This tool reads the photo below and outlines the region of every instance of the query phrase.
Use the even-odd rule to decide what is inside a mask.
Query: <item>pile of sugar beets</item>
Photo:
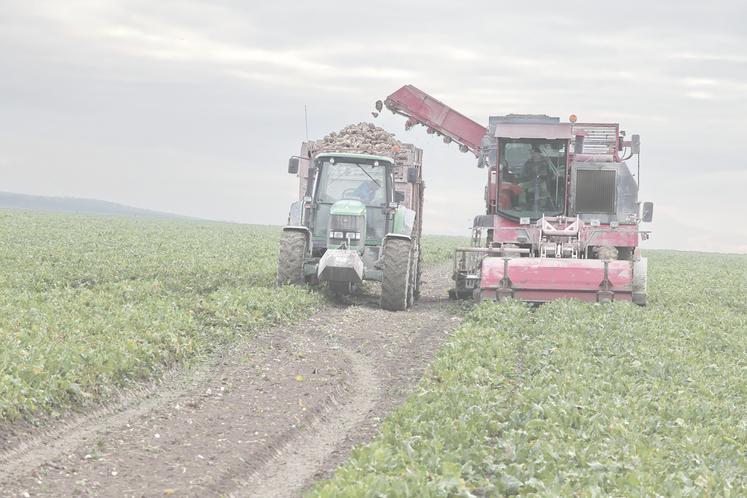
[[[313,148],[318,151],[323,150],[327,151],[336,150],[353,150],[360,153],[389,156],[396,155],[402,147],[402,143],[391,133],[370,123],[361,123],[348,125],[338,132],[332,132],[322,139],[315,142]]]

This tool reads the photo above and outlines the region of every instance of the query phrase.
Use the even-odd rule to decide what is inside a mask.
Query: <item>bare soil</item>
[[[123,395],[120,401],[40,428],[0,427],[0,494],[8,496],[297,496],[319,479],[326,478],[348,457],[352,448],[371,439],[382,419],[411,393],[439,347],[458,323],[455,306],[446,300],[450,268],[446,265],[424,270],[423,296],[411,311],[392,313],[377,308],[376,290],[328,306],[299,324],[260,332],[196,368],[171,372],[160,382]]]

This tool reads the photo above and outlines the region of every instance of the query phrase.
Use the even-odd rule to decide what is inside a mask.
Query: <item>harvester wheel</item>
[[[307,239],[306,234],[300,231],[286,230],[281,235],[278,261],[277,282],[278,285],[292,284],[293,285],[305,285],[305,280],[303,268],[304,260],[307,250]]]
[[[385,241],[383,256],[383,275],[381,295],[381,307],[386,310],[395,311],[405,310],[408,305],[408,294],[411,264],[411,241],[397,238],[391,238]]]

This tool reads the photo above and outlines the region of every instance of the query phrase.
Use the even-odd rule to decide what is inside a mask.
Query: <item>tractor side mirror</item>
[[[643,222],[651,222],[653,217],[653,206],[654,206],[653,202],[644,202],[642,205],[642,213],[641,218]]]
[[[413,167],[407,169],[407,182],[410,183],[417,183],[418,177],[418,172],[417,168]]]
[[[288,166],[288,173],[291,174],[297,174],[299,169],[299,158],[297,157],[292,157],[289,159]]]
[[[405,196],[404,192],[395,190],[394,193],[394,201],[398,203],[402,202],[405,200]]]

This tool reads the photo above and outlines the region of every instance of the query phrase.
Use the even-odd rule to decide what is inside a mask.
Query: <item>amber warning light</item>
[[[575,114],[571,114],[569,117],[569,121],[572,123],[575,123],[577,120],[577,116]]]

